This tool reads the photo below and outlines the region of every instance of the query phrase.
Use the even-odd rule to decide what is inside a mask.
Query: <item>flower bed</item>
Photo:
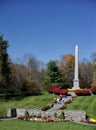
[[[30,119],[29,118],[24,116],[19,116],[18,119],[26,121]]]
[[[93,94],[96,94],[96,86],[91,86],[91,90]]]
[[[89,89],[83,89],[82,91],[82,95],[86,96],[91,95],[91,90]]]
[[[74,90],[70,89],[61,89],[55,86],[48,86],[48,91],[49,93],[53,93],[57,95],[61,95],[59,94],[63,95],[67,95],[69,91],[70,92],[76,92],[74,93],[78,96],[87,96],[92,94],[90,93],[96,94],[96,86],[92,86],[91,89],[78,89]],[[73,98],[74,98],[74,97],[73,96]]]
[[[68,93],[68,90],[66,89],[61,89],[55,86],[48,86],[48,89],[49,93],[53,93],[57,95],[61,95],[60,94],[64,95]]]
[[[36,118],[27,118],[24,116],[19,116],[18,119],[25,121],[30,121],[43,122],[69,122],[71,120],[67,119],[63,119],[52,117],[42,118],[44,117],[39,118],[35,117]]]
[[[68,91],[67,89],[61,89],[60,92],[60,94],[65,95],[69,92]]]
[[[91,118],[88,120],[92,123],[96,123],[96,119]]]
[[[90,124],[96,124],[96,119],[92,119],[92,118],[89,120],[82,120],[81,122],[87,123]]]
[[[91,90],[89,89],[77,89],[72,91],[75,92],[76,95],[79,96],[86,96],[91,95]]]
[[[70,99],[69,100],[65,102],[65,104],[69,104],[73,101]]]

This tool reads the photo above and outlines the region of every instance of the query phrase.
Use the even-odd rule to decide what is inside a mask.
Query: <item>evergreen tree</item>
[[[45,85],[48,85],[46,86],[50,85],[54,85],[61,88],[63,87],[63,82],[61,74],[59,70],[58,66],[57,66],[55,61],[49,61],[49,63],[47,65],[47,69],[45,79]]]
[[[9,81],[10,77],[9,79],[10,72],[10,69],[8,59],[8,55],[7,50],[8,46],[8,42],[3,39],[3,36],[0,36],[0,92],[6,93],[8,89],[8,87],[7,89],[10,79]]]

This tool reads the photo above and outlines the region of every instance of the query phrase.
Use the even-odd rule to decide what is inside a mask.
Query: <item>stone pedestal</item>
[[[73,89],[80,89],[79,84],[79,79],[74,79],[73,84],[74,88],[73,86]]]

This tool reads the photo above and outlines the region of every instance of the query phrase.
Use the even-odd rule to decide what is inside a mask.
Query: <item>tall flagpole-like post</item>
[[[75,65],[74,76],[73,85],[73,89],[80,89],[79,84],[79,74],[78,67],[79,69],[78,65],[79,67],[78,60],[79,62],[78,57],[78,45],[76,45],[75,48]]]

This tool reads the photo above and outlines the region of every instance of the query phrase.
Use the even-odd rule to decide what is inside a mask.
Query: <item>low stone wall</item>
[[[38,109],[16,109],[16,113],[17,117],[20,116],[24,116],[26,110],[27,111],[29,112],[29,115],[33,115],[33,114],[37,116],[40,112],[43,118],[44,117],[48,117],[49,116],[54,117],[54,113],[57,113],[57,118],[61,113],[61,111],[63,111],[65,116],[65,118],[66,118],[73,121],[78,121],[85,120],[86,116],[86,112],[82,110],[59,110],[46,111],[42,111]],[[8,109],[7,114],[7,116],[11,117],[9,116],[13,115],[11,113],[11,109]]]
[[[66,110],[64,111],[65,115],[65,119],[66,117],[74,121],[79,121],[87,119],[86,118],[86,112],[82,110]]]

